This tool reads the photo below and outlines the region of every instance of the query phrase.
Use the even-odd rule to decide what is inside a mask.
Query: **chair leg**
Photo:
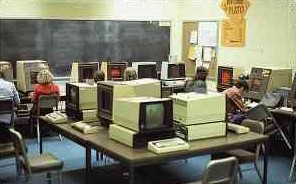
[[[39,144],[40,141],[40,133],[39,120],[37,120],[37,126],[36,124],[37,132],[37,140]]]
[[[258,175],[261,182],[262,184],[263,179],[259,171],[257,164],[255,162],[253,163],[256,171]]]
[[[51,184],[52,176],[52,174],[50,173],[46,173],[47,181],[48,184]]]
[[[290,181],[293,181],[294,177],[293,179],[294,175],[294,171],[296,160],[296,155],[294,155],[294,156],[291,167],[290,171],[289,176]]]
[[[239,165],[238,167],[238,171],[240,180],[241,179],[243,179],[242,171]]]
[[[58,184],[62,184],[63,183],[62,178],[62,173],[60,169],[58,172]]]
[[[59,134],[59,138],[61,142],[63,138],[61,134]]]

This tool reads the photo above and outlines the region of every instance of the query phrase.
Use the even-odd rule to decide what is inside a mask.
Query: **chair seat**
[[[35,173],[52,170],[57,170],[62,169],[63,165],[63,161],[60,160],[55,156],[49,153],[44,153],[46,154],[36,155],[32,156],[28,158],[31,168],[32,172]]]
[[[15,155],[15,149],[12,142],[8,142],[10,143],[1,143],[0,146],[0,157],[2,158],[11,157]]]
[[[244,163],[255,162],[256,158],[256,153],[251,152],[247,150],[241,149],[234,149],[236,150],[232,150],[225,152],[228,154],[235,157],[239,160],[239,164]]]

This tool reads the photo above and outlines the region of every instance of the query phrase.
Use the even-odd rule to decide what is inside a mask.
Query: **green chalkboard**
[[[170,26],[160,26],[159,22],[155,21],[112,21],[90,20],[51,20],[43,19],[37,20],[33,19],[2,19],[0,22],[0,59],[10,61],[15,65],[16,60],[27,60],[40,59],[48,61],[55,74],[59,76],[65,76],[69,75],[69,71],[72,61],[86,62],[89,61],[100,61],[107,60],[112,62],[125,61],[131,62],[138,61],[158,61],[167,60],[170,49]]]

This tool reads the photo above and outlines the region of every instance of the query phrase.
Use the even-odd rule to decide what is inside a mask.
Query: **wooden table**
[[[42,121],[41,125],[44,124],[59,133],[71,140],[85,147],[86,151],[86,169],[86,182],[89,183],[89,174],[91,170],[91,157],[90,150],[93,149],[101,151],[107,155],[118,160],[129,168],[130,183],[134,183],[135,173],[135,169],[138,167],[148,165],[158,164],[173,160],[181,159],[219,152],[239,148],[249,147],[251,144],[264,143],[268,138],[268,136],[251,132],[246,134],[236,134],[230,133],[225,137],[221,137],[201,140],[193,141],[189,141],[190,149],[186,150],[161,154],[157,154],[150,152],[147,148],[137,149],[133,149],[129,147],[110,139],[108,135],[108,129],[103,129],[95,134],[83,134],[71,128],[70,124],[53,124],[47,121],[45,117],[41,117]],[[266,154],[264,154],[263,184],[267,184],[267,164],[268,160]],[[40,152],[42,152],[42,138],[40,144]]]

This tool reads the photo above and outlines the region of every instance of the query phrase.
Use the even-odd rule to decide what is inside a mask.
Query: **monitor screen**
[[[232,86],[233,84],[233,68],[231,67],[218,66],[218,74],[217,85],[218,91],[222,91]]]
[[[124,77],[124,70],[126,69],[127,65],[127,63],[125,62],[120,62],[116,63],[108,63],[107,70],[107,80],[109,80],[122,81]]]
[[[139,80],[141,78],[157,78],[157,75],[156,64],[150,64],[144,65],[146,64],[140,65],[142,64],[138,65],[138,76]]]
[[[177,64],[169,64],[168,67],[168,78],[184,78],[185,76],[185,65],[184,63],[181,63]]]
[[[78,109],[79,91],[78,87],[76,87],[76,86],[69,83],[66,83],[66,106],[71,106],[71,108]]]
[[[38,83],[37,80],[37,76],[39,72],[37,72],[31,71],[30,74],[30,79],[31,85],[37,84]]]
[[[78,65],[79,78],[79,82],[86,82],[87,79],[93,79],[93,76],[96,71],[98,71],[98,63],[94,63],[96,62],[92,63],[82,63]]]
[[[164,125],[164,114],[165,110],[162,102],[157,104],[147,104],[146,107],[145,117],[146,127],[147,130],[159,128],[162,128]]]
[[[112,121],[112,113],[113,95],[113,87],[111,86],[109,86],[99,82],[97,86],[97,90],[98,112],[98,116],[103,126],[108,126]]]
[[[100,100],[100,109],[102,109],[102,110],[111,112],[112,111],[111,106],[112,102],[111,95],[113,94],[109,93],[112,91],[101,91]]]

